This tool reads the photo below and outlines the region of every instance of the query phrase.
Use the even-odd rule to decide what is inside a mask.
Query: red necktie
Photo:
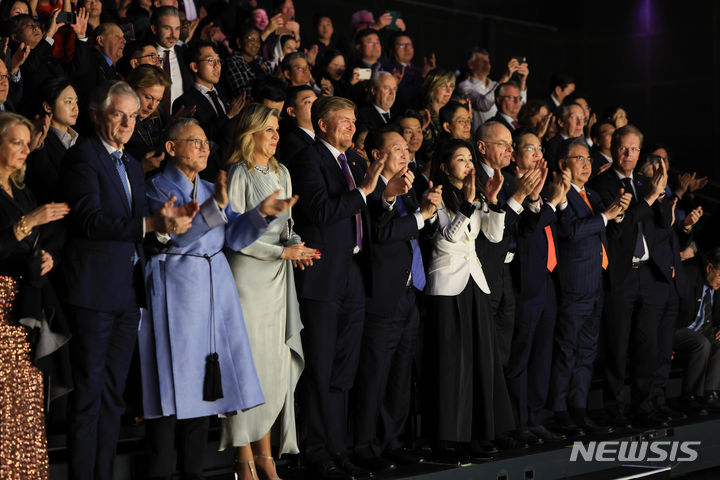
[[[609,263],[608,258],[604,244],[601,243],[603,256],[602,263],[602,267],[605,271]],[[594,211],[590,203],[585,190],[579,190],[578,192],[585,202],[590,209],[590,211],[594,213]]]
[[[553,272],[557,264],[556,252],[554,240],[550,224],[544,228],[546,234],[548,247],[547,262],[547,268],[549,272]]]

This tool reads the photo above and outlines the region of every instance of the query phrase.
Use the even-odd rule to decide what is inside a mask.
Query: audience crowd
[[[277,478],[276,456],[299,453],[310,479],[360,479],[430,458],[451,463],[492,459],[498,452],[637,427],[657,429],[679,419],[720,410],[720,247],[696,242],[704,211],[695,194],[708,180],[671,163],[669,146],[647,143],[629,111],[617,105],[598,110],[569,74],[553,74],[546,91],[527,91],[531,68],[524,56],[501,60],[494,70],[487,49],[471,47],[457,72],[443,61],[443,51],[417,59],[412,39],[422,31],[391,12],[356,11],[349,23],[318,12],[311,26],[297,23],[293,0],[274,0],[268,12],[252,0],[126,0],[2,0],[0,90],[0,478],[48,479],[46,421],[64,401],[70,479],[110,479],[123,417],[145,423],[147,479],[200,479],[212,416],[220,427],[220,449],[233,448],[236,479]],[[684,370],[680,401],[668,403],[667,387],[673,362]],[[587,411],[592,379],[602,379],[604,412]],[[430,448],[414,449],[418,437]]]

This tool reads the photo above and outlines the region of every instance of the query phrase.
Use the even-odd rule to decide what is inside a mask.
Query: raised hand
[[[374,26],[375,30],[380,30],[385,27],[391,24],[392,22],[392,15],[388,12],[386,12],[381,15],[378,18]]]
[[[214,186],[214,198],[218,205],[220,209],[224,209],[228,203],[227,180],[227,172],[221,169],[218,173]]]
[[[42,277],[49,272],[54,266],[54,261],[52,255],[47,252],[43,250],[41,258],[41,269],[40,273]]]
[[[329,79],[325,78],[321,78],[320,83],[321,92],[320,93],[321,96],[332,96],[334,92],[334,88],[332,84]]]
[[[537,163],[534,169],[538,169],[540,172],[540,180],[530,194],[530,200],[537,200],[540,198],[540,194],[544,186],[547,176],[548,172],[547,165],[546,161],[541,159]]]
[[[525,198],[535,190],[542,179],[541,173],[540,169],[532,169],[516,181],[516,189],[512,197],[520,204],[524,203]]]
[[[31,137],[31,140],[28,146],[31,152],[40,148],[45,140],[47,136],[51,124],[52,114],[46,114],[42,117],[39,117],[35,120],[34,125],[34,131]]]
[[[373,193],[377,185],[377,182],[385,164],[385,158],[381,158],[372,162],[369,167],[361,184],[358,188],[363,191],[366,197]]]
[[[27,227],[32,228],[62,219],[70,210],[67,203],[49,203],[33,209],[29,214],[25,215],[25,223]]]
[[[683,223],[684,228],[689,229],[693,227],[699,220],[702,216],[704,212],[701,205],[690,212],[686,217]]]
[[[306,50],[306,55],[308,64],[312,66],[313,65],[315,65],[317,57],[319,50],[319,46],[315,43],[310,49]]]
[[[401,68],[394,68],[392,72],[393,77],[395,78],[398,84],[400,83],[404,75],[406,67],[402,66]]]
[[[436,68],[437,65],[436,56],[434,52],[428,57],[423,57],[423,66],[422,77],[425,78],[430,71]]]
[[[463,185],[462,189],[464,194],[467,201],[473,203],[476,199],[476,194],[475,173],[474,166],[467,175],[463,181]]]
[[[84,8],[79,8],[76,17],[76,23],[72,24],[71,26],[76,35],[80,39],[84,39],[86,36],[88,22],[89,16],[89,12]]]
[[[430,112],[428,109],[424,109],[420,111],[421,118],[422,120],[421,122],[421,126],[422,130],[426,130],[430,124],[432,119]]]
[[[171,121],[180,118],[189,118],[194,116],[196,109],[196,105],[189,106],[183,105],[171,116]]]
[[[652,188],[651,195],[656,197],[664,192],[667,184],[667,173],[664,162],[659,162],[658,166],[653,175],[651,179],[650,184]]]
[[[146,233],[154,232],[176,234],[183,234],[191,227],[193,218],[199,210],[198,202],[192,201],[180,206],[173,206],[178,197],[171,196],[153,216],[146,219]]]
[[[9,73],[12,75],[16,75],[21,67],[27,59],[29,54],[31,50],[24,42],[21,42],[18,48],[11,58],[8,67]]]
[[[264,200],[260,203],[259,211],[264,217],[277,215],[291,208],[297,201],[299,197],[296,195],[286,199],[279,199],[277,198],[282,191],[278,189]]]
[[[242,109],[245,105],[247,100],[247,92],[245,91],[239,96],[233,99],[230,104],[227,114],[227,117],[232,119],[238,114],[239,114]]]
[[[45,34],[47,38],[53,38],[59,27],[57,23],[57,17],[61,10],[55,10],[51,15],[47,30]]]
[[[707,176],[699,178],[696,178],[694,173],[693,178],[688,188],[691,193],[695,191],[705,187],[708,183],[708,178]]]
[[[432,181],[430,181],[428,190],[424,193],[421,204],[420,212],[424,220],[427,220],[433,216],[441,204],[442,202],[442,185],[434,186]]]
[[[502,187],[504,181],[504,177],[499,169],[494,168],[494,173],[492,178],[489,178],[485,186],[485,194],[489,202],[493,204],[496,204],[498,200],[497,197]]]
[[[390,178],[383,193],[383,197],[387,203],[391,203],[394,201],[396,196],[405,194],[412,188],[412,184],[414,180],[414,175],[406,166],[395,174],[391,179]]]
[[[154,150],[145,154],[141,162],[144,173],[150,172],[159,168],[165,156],[165,152],[161,152],[158,156]]]
[[[598,167],[597,172],[598,175],[609,169],[612,165],[612,163],[610,162],[606,162],[604,163]]]

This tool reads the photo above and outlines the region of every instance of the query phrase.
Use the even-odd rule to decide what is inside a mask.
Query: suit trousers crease
[[[631,406],[634,411],[649,412],[653,409],[650,398],[650,394],[657,364],[658,350],[658,329],[664,311],[669,285],[656,275],[652,266],[646,264],[631,270],[623,283],[608,293],[605,304],[605,312],[603,317],[606,340],[606,388],[605,392],[606,404],[615,405],[622,411],[624,403],[623,395],[626,372],[629,365]]]
[[[345,280],[345,285],[336,298],[321,301],[301,298],[300,305],[304,328],[301,335],[306,358],[305,370],[299,382],[298,391],[301,411],[299,415],[302,449],[309,464],[325,460],[338,453],[346,453],[347,410],[348,394],[353,385],[358,365],[365,313],[365,295],[361,270],[357,260],[351,262]]]
[[[505,371],[508,389],[513,406],[517,426],[537,425],[541,423],[539,416],[541,410],[546,404],[550,380],[550,368],[552,356],[553,335],[557,313],[556,292],[552,274],[546,271],[545,288],[533,298],[524,298],[522,294],[517,295],[517,308],[513,339],[508,366]]]
[[[355,452],[361,456],[371,456],[380,455],[386,448],[394,448],[400,445],[399,437],[403,432],[410,408],[412,366],[418,337],[419,318],[415,289],[408,286],[397,300],[395,311],[388,316],[366,313],[358,372],[352,397],[354,405],[354,422]]]

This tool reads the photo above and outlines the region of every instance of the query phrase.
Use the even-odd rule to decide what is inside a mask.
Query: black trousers
[[[686,370],[683,381],[683,395],[703,396],[706,392],[720,390],[720,342],[714,339],[710,340],[705,335],[687,328],[680,328],[674,332],[674,347],[679,356],[686,360]]]
[[[352,397],[354,408],[354,450],[357,455],[366,457],[379,455],[387,448],[397,448],[401,446],[399,438],[403,431],[410,411],[412,367],[418,338],[419,314],[416,302],[416,293],[414,287],[407,287],[397,301],[395,310],[390,316],[381,316],[368,313],[365,320],[359,366]]]
[[[541,421],[539,414],[547,399],[550,377],[550,369],[552,354],[553,336],[557,312],[557,299],[552,275],[546,271],[546,288],[533,298],[524,298],[521,294],[517,300],[517,312],[509,362],[505,371],[508,389],[513,405],[518,426],[539,425]]]
[[[432,306],[426,332],[427,361],[426,378],[428,408],[423,412],[431,431],[430,436],[439,441],[468,442],[475,440],[493,440],[497,433],[512,429],[514,424],[509,398],[495,338],[495,323],[490,315],[489,296],[481,291],[470,277],[464,290],[456,296],[428,296]]]
[[[510,263],[504,263],[501,272],[501,278],[496,282],[501,288],[491,287],[491,293],[489,297],[491,313],[495,323],[496,341],[499,355],[499,359],[503,368],[507,366],[510,355],[511,346],[513,335],[516,312],[516,304],[515,293],[513,285]]]
[[[305,355],[305,369],[298,386],[300,409],[298,416],[300,423],[302,449],[309,464],[316,463],[346,452],[347,414],[348,393],[353,385],[358,365],[365,313],[365,294],[361,271],[357,262],[352,262],[346,277],[346,282],[339,296],[322,301],[300,298],[300,305],[304,326],[302,338]]]
[[[126,380],[137,336],[139,311],[133,294],[126,309],[115,312],[102,312],[71,306],[67,308],[73,336],[70,343],[75,390],[70,394],[68,441],[70,454],[69,463],[69,476],[75,480],[113,480],[113,466],[120,427],[120,418],[125,409],[123,395]]]
[[[632,409],[637,412],[650,412],[654,407],[649,396],[657,367],[658,349],[658,329],[667,299],[669,285],[658,278],[650,265],[644,264],[631,270],[622,284],[608,293],[605,304],[604,329],[606,340],[606,388],[605,393],[606,405],[622,410],[624,406],[623,395],[627,364],[629,363],[631,403]]]
[[[657,365],[651,389],[651,400],[653,405],[657,407],[666,404],[666,394],[665,389],[669,379],[671,368],[674,338],[679,307],[679,297],[677,291],[674,286],[670,286],[664,312],[659,322],[657,339],[658,353]]]
[[[149,478],[170,478],[174,471],[179,470],[182,480],[200,479],[203,469],[204,452],[208,442],[209,417],[205,417],[177,420],[175,415],[146,420],[146,448],[147,458],[146,473]]]

